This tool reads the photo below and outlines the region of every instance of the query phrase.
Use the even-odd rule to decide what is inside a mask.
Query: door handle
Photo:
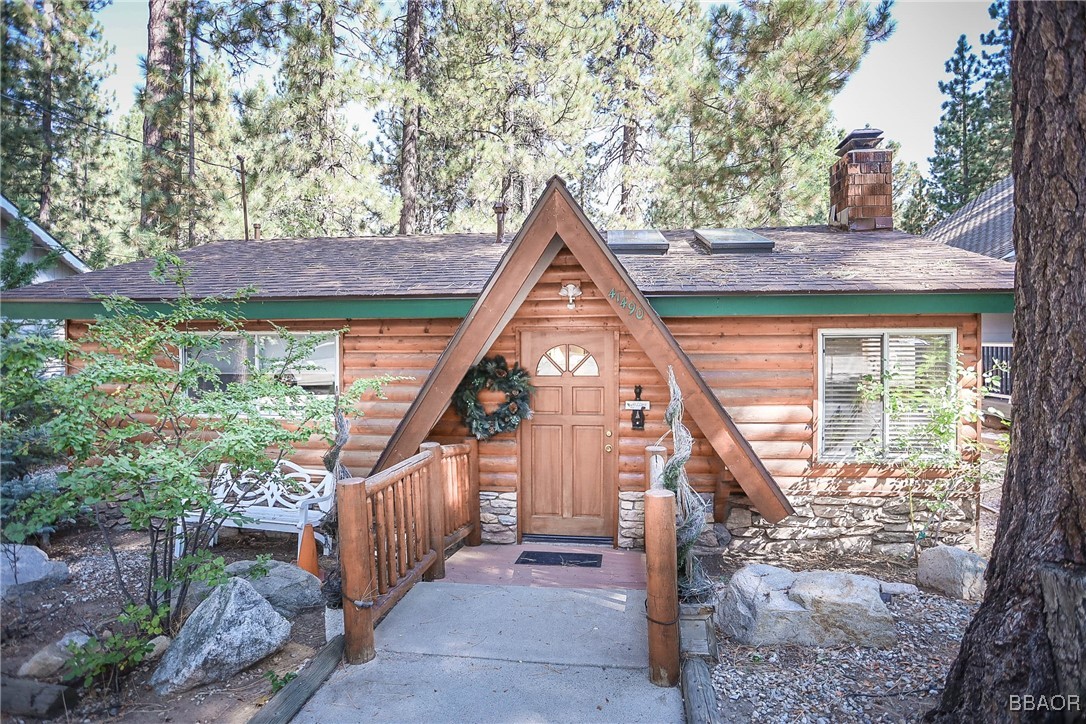
[[[613,451],[613,446],[609,444],[606,444],[604,448],[605,452],[609,453]]]

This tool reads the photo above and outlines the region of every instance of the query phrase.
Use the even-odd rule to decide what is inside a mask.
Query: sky
[[[897,0],[892,12],[898,27],[888,40],[873,47],[846,86],[831,104],[838,126],[846,130],[870,126],[882,129],[888,137],[901,143],[898,159],[907,162],[916,161],[925,174],[928,169],[927,158],[933,154],[933,129],[940,117],[942,98],[936,83],[945,77],[944,64],[953,52],[958,37],[964,33],[975,49],[979,44],[979,36],[995,25],[988,15],[989,0],[942,2],[934,0]],[[140,61],[146,50],[147,0],[115,0],[99,14],[106,41],[116,48],[112,60],[116,71],[105,81],[105,90],[114,92],[121,112],[133,104],[135,89],[141,82]]]

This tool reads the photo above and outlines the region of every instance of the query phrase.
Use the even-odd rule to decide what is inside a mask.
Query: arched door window
[[[563,344],[551,348],[540,358],[537,364],[535,374],[542,377],[559,377],[566,373],[570,373],[576,377],[599,377],[599,367],[593,356],[585,348],[571,344]]]

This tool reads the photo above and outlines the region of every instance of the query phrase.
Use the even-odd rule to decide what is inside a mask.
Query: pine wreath
[[[483,359],[467,373],[454,394],[454,404],[464,423],[477,439],[484,440],[501,433],[514,431],[524,419],[531,419],[532,413],[529,404],[532,388],[528,371],[516,364],[510,369],[503,356]],[[485,389],[495,390],[506,394],[506,400],[493,412],[488,414],[478,399],[479,393]]]

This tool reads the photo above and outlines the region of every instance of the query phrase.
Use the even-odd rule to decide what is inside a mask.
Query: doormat
[[[515,562],[515,564],[576,567],[602,568],[602,554],[560,552],[524,551]]]

